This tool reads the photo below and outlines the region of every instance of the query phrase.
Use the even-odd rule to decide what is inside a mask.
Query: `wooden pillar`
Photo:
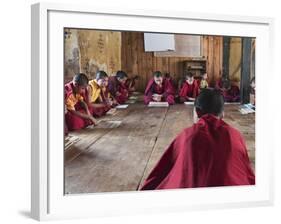
[[[223,39],[223,69],[222,76],[229,79],[229,66],[230,50],[230,41],[231,37],[224,36]]]
[[[252,42],[252,38],[251,38],[246,37],[242,38],[242,52],[241,71],[241,80],[240,85],[241,97],[241,101],[243,104],[251,102],[250,101],[250,86],[251,66],[251,52]]]

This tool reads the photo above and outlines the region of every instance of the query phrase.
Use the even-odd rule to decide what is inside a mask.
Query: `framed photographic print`
[[[272,148],[269,138],[270,110],[267,99],[271,90],[267,87],[270,81],[265,74],[271,74],[271,53],[273,46],[273,20],[269,18],[204,14],[197,13],[109,9],[98,9],[94,7],[43,3],[32,5],[32,197],[32,217],[39,220],[139,214],[197,209],[269,205],[273,203]]]

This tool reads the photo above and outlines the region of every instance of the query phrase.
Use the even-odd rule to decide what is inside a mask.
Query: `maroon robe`
[[[175,103],[175,90],[171,80],[169,79],[164,78],[163,80],[162,87],[160,87],[154,82],[154,78],[153,78],[151,79],[150,79],[147,85],[144,96],[144,102],[145,104],[149,104],[149,102],[153,101],[153,99],[152,95],[156,93],[156,94],[160,94],[163,95],[162,100],[162,101],[167,102],[171,105]]]
[[[231,84],[230,88],[228,90],[224,89],[223,88],[223,84],[222,79],[221,79],[216,82],[216,88],[221,90],[221,92],[224,98],[225,102],[240,102],[240,92],[239,87],[236,86]]]
[[[65,125],[66,123],[65,132],[66,133],[69,131],[78,130],[86,127],[92,124],[92,121],[88,119],[82,118],[70,111],[68,111],[65,115]],[[68,82],[70,83],[65,84],[65,100],[68,99],[66,98],[72,94],[73,94],[74,87],[73,82]],[[75,110],[80,112],[86,114],[86,112],[84,108],[82,107],[80,102],[77,102],[75,106]],[[92,114],[93,112],[93,108],[90,108],[89,106],[89,110]],[[82,98],[86,99],[86,93],[81,95],[84,97]]]
[[[130,89],[130,88],[134,88],[136,84],[135,78],[128,78],[125,83],[126,88],[128,91],[130,96],[130,93],[131,95],[133,91],[131,90]]]
[[[240,91],[238,87],[233,85],[231,85],[230,89],[226,90],[222,90],[222,94],[224,97],[225,102],[240,102]]]
[[[129,92],[125,84],[120,83],[117,79],[116,76],[111,76],[110,78],[109,76],[109,81],[108,88],[110,93],[116,100],[119,104],[123,104],[128,100],[129,96]],[[121,93],[117,96],[117,92]]]
[[[203,187],[223,186],[242,185],[255,185],[255,176],[251,167],[244,140],[239,131],[233,128],[220,119],[208,114],[201,117],[198,122],[191,127],[184,130],[178,135],[170,145],[158,163],[143,184],[141,190],[164,189],[188,188]]]
[[[197,97],[199,93],[199,89],[198,82],[197,80],[194,80],[192,84],[187,83],[186,81],[183,83],[181,88],[179,92],[180,102],[190,101],[189,100],[189,98],[195,98]]]

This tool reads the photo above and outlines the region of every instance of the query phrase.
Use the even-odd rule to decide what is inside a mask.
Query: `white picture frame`
[[[263,74],[272,74],[269,57],[272,53],[273,47],[273,19],[254,17],[206,14],[186,12],[149,11],[139,10],[113,9],[99,9],[89,6],[38,3],[32,6],[32,137],[31,202],[31,214],[34,219],[43,220],[126,215],[173,211],[182,211],[200,209],[270,205],[273,203],[273,145],[266,134],[270,129],[269,125],[272,121],[271,112],[268,106],[268,100],[271,90],[258,87],[262,84],[268,87],[271,79],[267,79]],[[157,32],[200,34],[239,36],[249,36],[256,37],[256,84],[257,88],[256,101],[257,108],[256,117],[256,185],[251,186],[205,188],[136,192],[102,193],[66,196],[63,192],[63,129],[63,113],[63,27],[103,29]]]

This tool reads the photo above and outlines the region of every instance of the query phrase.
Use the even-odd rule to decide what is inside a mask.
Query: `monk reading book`
[[[129,96],[129,92],[126,85],[127,75],[124,71],[117,71],[116,75],[109,78],[108,89],[112,97],[114,97],[119,104],[123,104],[124,103],[128,100]]]
[[[194,125],[185,129],[174,139],[165,152],[160,160],[145,181],[141,190],[166,189],[206,187],[242,185],[255,185],[255,176],[252,170],[246,147],[245,142],[240,132],[229,125],[222,120],[223,116],[224,99],[219,90],[211,89],[203,89],[196,99],[194,109]]]
[[[136,86],[136,81],[139,80],[139,76],[137,75],[135,75],[135,76],[131,78],[127,78],[126,83],[125,81],[125,85],[128,91],[129,91],[129,96],[132,92],[136,91],[135,84]]]
[[[144,97],[144,102],[145,104],[149,104],[149,102],[168,102],[169,104],[170,105],[175,103],[175,90],[173,84],[170,79],[165,78],[160,71],[157,71],[153,73],[153,78],[149,80],[149,81],[146,87]]]
[[[216,88],[220,89],[223,95],[225,102],[240,102],[240,91],[238,86],[232,84],[230,80],[227,78],[221,78],[216,84]]]
[[[65,115],[65,121],[67,128],[69,131],[81,129],[86,127],[89,125],[96,124],[96,120],[95,119],[92,115],[93,112],[91,107],[88,107],[87,103],[85,101],[86,97],[87,98],[86,94],[86,90],[88,83],[88,79],[86,75],[82,73],[81,73],[74,75],[73,81],[70,82],[65,85],[65,104],[66,108]]]
[[[198,84],[200,89],[208,88],[209,85],[207,79],[208,79],[208,75],[207,72],[203,72],[200,76],[200,78]]]
[[[112,108],[109,101],[106,97],[104,89],[106,86],[108,82],[108,76],[106,72],[102,71],[98,71],[94,80],[90,80],[87,88],[88,96],[88,103],[92,108],[93,106],[93,115],[97,117],[99,117],[103,115]]]
[[[195,79],[194,81],[193,73],[189,72],[185,75],[185,81],[182,85],[179,92],[179,98],[181,103],[189,101],[194,101],[196,97],[197,97],[199,93],[199,88],[198,83]]]

